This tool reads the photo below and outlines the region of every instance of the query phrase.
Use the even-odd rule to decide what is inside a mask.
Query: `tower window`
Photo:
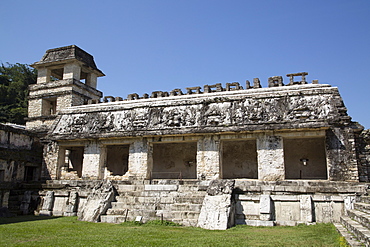
[[[46,99],[43,99],[42,106],[42,115],[47,116],[51,115],[55,115],[56,113],[57,99],[55,98],[50,98]]]

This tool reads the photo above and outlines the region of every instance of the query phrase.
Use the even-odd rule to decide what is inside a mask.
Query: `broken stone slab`
[[[207,194],[211,196],[226,194],[232,194],[234,188],[235,182],[235,180],[227,180],[221,179],[217,179],[211,181],[207,189]]]
[[[93,189],[91,194],[87,197],[85,205],[81,212],[79,212],[78,216],[78,220],[84,221],[95,222],[99,222],[101,215],[106,213],[107,209],[111,206],[111,202],[113,201],[114,197],[114,189],[112,184],[109,180],[105,180],[99,182]]]
[[[204,199],[201,210],[198,220],[197,226],[205,229],[216,230],[225,230],[230,227],[234,224],[234,214],[235,208],[234,201],[232,198],[232,194],[235,184],[235,180],[226,180],[218,179],[216,180],[212,180],[207,190],[207,194]]]

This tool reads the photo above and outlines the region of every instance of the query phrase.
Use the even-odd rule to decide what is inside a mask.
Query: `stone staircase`
[[[115,201],[111,202],[111,207],[107,210],[106,215],[101,215],[101,222],[114,223],[120,223],[126,221],[134,221],[136,217],[141,216],[143,222],[160,219],[167,220],[189,226],[196,226],[204,198],[206,194],[206,189],[209,183],[189,180],[178,181],[174,180],[153,180],[146,184],[126,184],[118,183],[114,185],[116,192]]]
[[[350,246],[363,246],[370,247],[370,196],[362,196],[356,198],[356,202],[353,205],[352,209],[346,209],[346,215],[341,216],[340,223],[336,223],[335,225],[338,231],[345,237],[347,241]]]

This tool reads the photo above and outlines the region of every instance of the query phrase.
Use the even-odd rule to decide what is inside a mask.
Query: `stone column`
[[[39,68],[38,71],[37,81],[38,85],[40,83],[46,83],[50,82],[51,73],[50,69],[46,68]]]
[[[51,141],[47,143],[44,143],[43,158],[42,168],[41,175],[41,179],[58,179],[59,173],[60,157],[63,151],[62,151],[57,143],[58,142]],[[64,153],[63,156],[64,158]]]
[[[198,139],[197,148],[197,178],[206,180],[217,179],[220,177],[220,153],[219,136],[206,136],[199,140]]]
[[[285,179],[284,155],[283,146],[283,139],[279,136],[262,135],[257,138],[258,169],[258,179],[265,181],[279,181]]]
[[[328,175],[328,180],[339,181],[359,181],[358,172],[358,167],[356,153],[356,147],[355,136],[353,130],[349,128],[344,129],[340,128],[333,128],[326,131],[326,151]]]
[[[135,140],[130,146],[129,153],[128,168],[128,172],[126,173],[128,176],[132,176],[138,178],[146,179],[150,178],[151,173],[152,169],[152,149],[148,142],[146,138],[140,138],[142,139]]]
[[[81,69],[80,65],[76,63],[71,63],[73,64],[66,64],[64,67],[63,80],[67,79],[71,79],[80,80]]]
[[[103,164],[101,163],[102,159],[101,154],[101,148],[97,141],[92,141],[87,143],[84,150],[84,154],[82,170],[82,177],[84,178],[97,179],[101,179],[101,168]]]
[[[89,73],[87,76],[85,84],[91,87],[96,88],[97,86],[97,75],[93,73]]]

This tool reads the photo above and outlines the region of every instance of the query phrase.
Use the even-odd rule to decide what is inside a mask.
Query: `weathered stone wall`
[[[19,126],[0,124],[0,181],[9,182],[22,181],[26,179],[36,180],[40,179],[40,172],[42,157],[42,147],[38,138],[36,135]],[[30,167],[28,172],[31,172],[31,168],[33,171],[27,178],[25,172],[26,167]]]
[[[337,127],[329,129],[326,134],[327,138],[326,142],[327,148],[328,171],[330,180],[359,181],[359,176],[358,165],[361,163],[357,160],[356,153],[356,145],[355,138],[356,136],[354,132],[357,126],[353,126],[353,128],[349,128]]]
[[[314,222],[321,222],[325,223],[332,222],[340,222],[340,216],[344,214],[344,210],[346,206],[346,201],[354,202],[356,196],[367,194],[367,184],[343,182],[321,181],[291,181],[269,182],[258,181],[236,180],[235,187],[236,213],[235,211],[236,224],[242,224],[266,226],[279,225],[295,225],[299,223],[303,223],[308,224]]]
[[[43,199],[40,214],[60,216],[65,215],[78,215],[82,217],[87,212],[86,205],[92,204],[91,210],[100,205],[99,199],[108,200],[102,205],[105,209],[94,215],[96,222],[101,218],[104,222],[119,223],[125,220],[134,220],[136,216],[141,216],[144,222],[162,218],[190,226],[198,226],[209,229],[225,229],[237,224],[242,224],[263,226],[309,224],[315,222],[339,222],[340,216],[344,214],[344,209],[351,207],[357,196],[366,195],[367,191],[367,185],[358,183],[323,181],[283,181],[275,182],[238,179],[236,180],[220,180],[210,181],[188,180],[152,180],[112,181],[115,193],[115,198],[105,193],[94,193],[93,188],[101,183],[101,180],[58,180],[48,181],[40,195]]]
[[[370,180],[370,129],[361,132],[360,134],[356,135],[356,149],[357,159],[359,164],[358,168],[359,172],[359,180],[362,182],[369,182]]]

